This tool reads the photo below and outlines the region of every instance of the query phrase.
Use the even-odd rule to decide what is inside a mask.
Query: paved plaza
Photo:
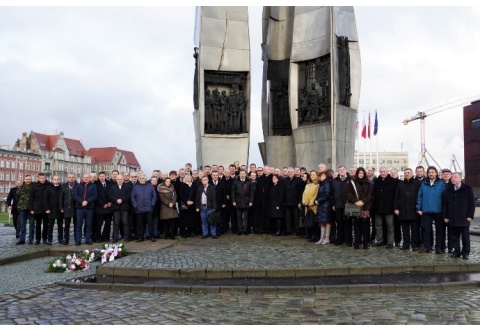
[[[478,271],[480,266],[480,243],[477,236],[472,236],[472,251],[468,260],[450,258],[447,254],[437,255],[433,253],[426,255],[394,248],[374,247],[367,250],[356,250],[342,246],[319,246],[293,236],[275,237],[264,235],[239,236],[228,234],[217,240],[195,238],[126,243],[127,251],[133,252],[128,256],[100,266],[98,262],[92,263],[87,271],[79,273],[45,273],[48,263],[57,255],[68,254],[78,249],[72,245],[30,245],[16,246],[13,227],[0,227],[0,324],[480,324],[480,288],[478,284],[425,291],[410,290],[406,292],[362,292],[361,288],[350,292],[343,290],[280,290],[276,291],[260,290],[256,292],[199,290],[194,293],[146,291],[133,285],[113,285],[108,289],[82,288],[80,284],[74,287],[65,285],[66,279],[95,274],[101,270],[105,273],[137,269],[140,275],[145,268],[151,273],[165,271],[166,277],[180,277],[184,274],[200,278],[208,278],[209,274],[224,278],[239,274],[272,277],[293,275],[308,271],[321,270],[325,275],[338,274],[354,276],[363,272],[372,274],[412,272],[416,270],[429,270],[433,273],[447,271]],[[82,249],[99,247],[82,245]]]

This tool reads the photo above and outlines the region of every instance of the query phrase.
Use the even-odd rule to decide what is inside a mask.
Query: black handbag
[[[305,227],[306,229],[310,229],[314,227],[316,215],[312,210],[308,210],[305,216]]]
[[[179,205],[180,211],[187,211],[189,210],[189,206],[182,201],[180,201]],[[189,195],[189,199],[187,200],[190,200],[193,189],[194,188],[192,188]]]

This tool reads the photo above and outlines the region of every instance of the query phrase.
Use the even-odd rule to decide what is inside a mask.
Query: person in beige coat
[[[176,206],[177,199],[177,195],[170,178],[167,177],[162,184],[158,185],[157,189],[159,194],[160,204],[160,220],[164,225],[165,238],[175,239],[176,227],[176,221],[179,216]]]

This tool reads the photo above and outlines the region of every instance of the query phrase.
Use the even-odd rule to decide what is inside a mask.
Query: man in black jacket
[[[95,183],[97,190],[98,199],[95,201],[94,212],[92,239],[93,242],[98,243],[102,242],[102,240],[108,242],[110,237],[111,225],[112,217],[110,207],[111,203],[108,199],[107,192],[109,188],[111,183],[106,180],[106,176],[105,172],[100,172],[98,175],[98,179]],[[102,225],[103,227],[103,233],[102,230]]]
[[[285,205],[285,235],[289,235],[292,234],[292,230],[298,231],[299,222],[299,213],[301,208],[302,188],[302,184],[301,179],[294,176],[295,172],[293,167],[289,167],[287,170],[287,175],[282,182],[285,188],[285,197],[284,201]]]
[[[338,167],[338,175],[332,181],[331,189],[332,188],[333,207],[332,207],[335,212],[335,222],[336,234],[334,244],[336,245],[340,245],[344,243],[348,246],[352,246],[352,219],[349,217],[345,218],[345,207],[347,200],[347,186],[351,184],[350,177],[346,170],[345,166],[342,165]]]
[[[16,180],[15,183],[15,187],[12,187],[9,192],[6,203],[11,214],[12,214],[13,222],[16,232],[16,238],[19,238],[19,234],[20,228],[18,221],[18,214],[19,214],[17,206],[18,202],[18,199],[16,194],[18,189],[22,184],[23,182],[20,180]]]
[[[56,220],[58,233],[57,235],[59,243],[62,243],[63,239],[63,214],[60,207],[61,191],[60,181],[58,176],[54,175],[52,179],[52,185],[47,186],[45,193],[45,208],[48,219],[47,245],[51,245],[53,238],[53,230]]]
[[[416,206],[417,194],[420,187],[420,181],[413,178],[413,173],[412,169],[408,168],[404,170],[404,180],[398,182],[398,184],[394,199],[394,214],[397,215],[401,225],[403,236],[403,245],[401,246],[401,250],[409,250],[411,245],[413,251],[418,251],[419,245],[419,223],[416,211]]]
[[[381,167],[379,171],[380,172],[380,176],[374,180],[374,206],[375,212],[376,242],[372,245],[376,246],[380,246],[384,245],[383,240],[382,222],[385,221],[387,228],[387,243],[386,248],[393,248],[394,238],[393,216],[394,212],[394,199],[398,181],[393,179],[388,173],[388,169],[385,167]]]
[[[253,204],[254,192],[254,188],[246,178],[246,171],[242,169],[239,173],[239,179],[234,181],[232,188],[232,204],[236,211],[237,216],[238,230],[237,235],[242,235],[240,234],[248,235],[248,210]]]
[[[45,173],[38,173],[38,181],[34,184],[32,186],[30,194],[30,204],[29,208],[32,215],[34,215],[35,225],[35,244],[39,244],[41,237],[45,245],[47,243],[48,223],[48,219],[45,208],[45,194],[46,188],[51,184],[46,179]],[[43,223],[43,229],[41,228]]]
[[[120,233],[120,223],[123,228],[123,238],[125,242],[129,242],[129,225],[128,221],[130,204],[132,190],[134,185],[124,184],[124,175],[118,175],[116,179],[116,183],[110,186],[107,192],[108,199],[111,204],[111,208],[113,215],[113,226],[112,243],[116,243],[119,239]]]
[[[73,228],[75,228],[76,222],[76,215],[75,202],[73,198],[74,190],[77,184],[76,177],[74,173],[69,173],[67,178],[67,182],[61,185],[60,205],[60,209],[63,215],[64,223],[63,245],[68,245],[70,236],[70,225],[73,218]]]

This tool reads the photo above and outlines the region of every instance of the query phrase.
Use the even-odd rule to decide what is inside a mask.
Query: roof
[[[124,155],[126,159],[127,165],[140,168],[140,165],[134,153],[130,151],[121,150],[119,149],[120,152]]]
[[[64,138],[65,142],[69,151],[70,155],[80,156],[84,156],[86,154],[86,150],[80,140],[71,139],[69,138]]]
[[[118,149],[115,147],[104,147],[100,148],[91,148],[85,153],[92,157],[92,163],[110,163],[113,161],[115,154]]]
[[[48,150],[48,151],[52,150],[57,142],[59,136],[58,134],[54,135],[47,135],[40,133],[36,132],[32,132],[35,136],[39,144],[41,150]],[[64,138],[67,147],[69,151],[70,155],[79,156],[84,156],[86,151],[81,141],[79,140],[68,138]]]

